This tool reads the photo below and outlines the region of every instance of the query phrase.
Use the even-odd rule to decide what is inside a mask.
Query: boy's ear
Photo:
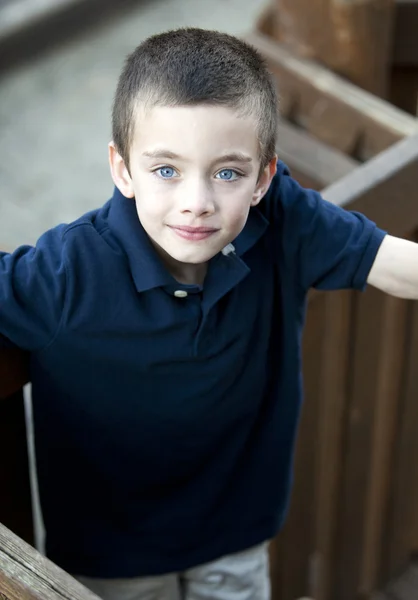
[[[255,206],[259,204],[259,203],[267,192],[270,186],[272,180],[275,174],[276,174],[278,157],[275,155],[268,164],[260,175],[257,185],[252,198],[251,206]]]
[[[134,198],[134,192],[132,180],[124,161],[116,149],[114,142],[112,141],[108,144],[109,156],[109,161],[112,178],[116,186],[125,197],[130,198]]]

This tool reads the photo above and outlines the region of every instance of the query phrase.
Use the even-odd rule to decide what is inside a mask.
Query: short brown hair
[[[256,49],[236,37],[223,33],[196,28],[183,28],[152,36],[139,45],[127,59],[118,83],[113,106],[113,141],[129,170],[129,155],[134,133],[137,102],[150,106],[191,106],[201,104],[230,107],[245,115],[254,115],[258,125],[261,166],[262,170],[274,156],[278,115],[278,102],[274,83],[263,58]]]

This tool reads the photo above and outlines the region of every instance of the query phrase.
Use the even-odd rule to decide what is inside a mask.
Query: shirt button
[[[174,296],[178,298],[186,298],[188,296],[188,292],[183,290],[177,290],[174,292]]]

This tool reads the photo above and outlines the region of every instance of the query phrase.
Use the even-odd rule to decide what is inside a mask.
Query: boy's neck
[[[162,248],[151,240],[151,242],[171,276],[178,282],[187,285],[203,285],[208,268],[208,263],[195,264],[191,263],[182,263],[174,259]]]
[[[188,285],[203,285],[204,281],[207,271],[208,266],[207,263],[199,264],[182,264],[178,263],[174,265],[166,265],[171,275],[180,283]]]

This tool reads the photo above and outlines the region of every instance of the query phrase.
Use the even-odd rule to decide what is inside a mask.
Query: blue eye
[[[158,173],[160,177],[164,178],[165,179],[171,179],[175,175],[175,171],[174,168],[168,166],[164,166],[154,171],[154,173]]]
[[[219,174],[221,180],[226,181],[236,181],[240,176],[241,175],[234,170],[232,169],[224,169],[217,174],[217,177]]]

